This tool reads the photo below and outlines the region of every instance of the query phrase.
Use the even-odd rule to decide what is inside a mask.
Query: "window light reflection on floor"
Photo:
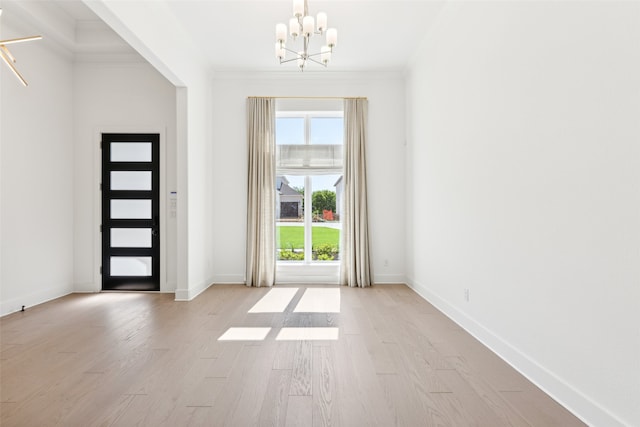
[[[276,341],[287,341],[316,340],[338,340],[339,334],[337,327],[283,327],[276,337]]]
[[[340,288],[307,288],[293,311],[297,313],[340,313]],[[300,288],[278,288],[270,289],[247,313],[284,313]],[[276,338],[277,341],[326,340],[338,340],[339,332],[337,327],[284,327],[279,332]],[[231,327],[223,335],[219,337],[217,341],[263,341],[271,331],[271,327]]]
[[[316,313],[340,313],[340,288],[318,288],[307,288],[304,294],[295,308],[293,312]]]
[[[299,288],[278,288],[269,290],[247,313],[283,313],[297,292]]]
[[[263,341],[269,333],[271,329],[270,327],[230,327],[224,334],[218,338],[218,341]]]

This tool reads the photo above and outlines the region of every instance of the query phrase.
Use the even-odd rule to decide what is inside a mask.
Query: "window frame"
[[[278,267],[294,268],[295,267],[330,266],[334,268],[339,266],[340,260],[324,261],[313,260],[312,252],[313,248],[312,234],[313,226],[313,212],[310,208],[312,205],[312,195],[313,191],[312,182],[312,174],[298,175],[304,177],[304,204],[305,208],[303,212],[304,242],[304,258],[302,261],[280,260],[276,258],[276,263]],[[311,120],[315,118],[337,118],[344,119],[344,112],[337,110],[325,111],[306,110],[302,111],[276,111],[276,120],[279,118],[303,118],[304,130],[304,140],[302,145],[324,145],[322,144],[311,144]],[[336,175],[344,176],[344,164],[340,171],[336,171]],[[286,173],[280,173],[276,167],[276,176],[286,176]],[[344,145],[344,138],[342,138],[340,145]],[[276,150],[277,148],[277,134],[276,136]],[[340,244],[337,249],[340,251]],[[342,227],[339,232],[342,233]]]

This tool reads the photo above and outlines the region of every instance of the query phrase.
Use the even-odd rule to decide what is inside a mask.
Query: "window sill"
[[[308,263],[292,261],[286,262],[278,262],[276,265],[276,284],[304,283],[330,284],[334,285],[339,283],[340,261],[329,262],[316,262]]]

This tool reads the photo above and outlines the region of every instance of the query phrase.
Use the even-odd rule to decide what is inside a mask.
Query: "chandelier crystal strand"
[[[295,61],[301,71],[303,71],[308,63],[312,62],[326,67],[331,58],[332,50],[337,44],[337,30],[334,28],[327,28],[327,14],[323,12],[319,12],[315,18],[308,13],[308,7],[307,0],[293,0],[293,17],[289,19],[288,32],[287,27],[283,22],[276,25],[276,32],[275,55],[281,64]],[[313,53],[309,53],[311,37],[314,35],[326,36],[326,44],[321,46],[318,52]],[[302,47],[293,49],[287,48],[288,36],[292,39],[291,43],[295,45],[297,41]],[[295,56],[287,59],[287,51]],[[298,42],[299,37],[303,40]]]

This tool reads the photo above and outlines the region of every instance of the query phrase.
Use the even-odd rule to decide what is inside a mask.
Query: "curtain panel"
[[[366,152],[368,102],[365,98],[344,99],[344,124],[345,131],[344,146],[344,189],[343,226],[341,242],[341,257],[340,284],[352,287],[366,287],[371,286],[371,275],[368,222],[366,173]]]
[[[275,269],[276,263],[275,248],[275,98],[247,98],[247,128],[249,159],[248,164],[247,236],[246,249],[246,285],[258,287],[267,286],[273,286],[275,279]]]

